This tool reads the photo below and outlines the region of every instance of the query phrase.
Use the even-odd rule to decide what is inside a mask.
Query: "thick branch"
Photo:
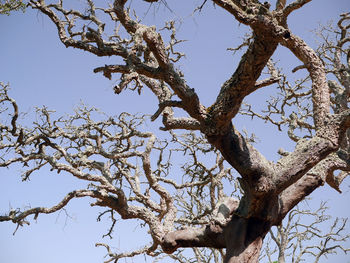
[[[341,150],[339,152],[331,154],[325,159],[319,163],[314,167],[298,181],[283,191],[280,198],[281,202],[280,214],[279,221],[295,206],[302,200],[320,186],[327,182],[333,188],[338,191],[340,191],[339,187],[341,182],[345,178],[341,173],[339,178],[334,175],[334,171],[338,169],[346,171],[349,171],[348,162],[349,164],[349,158],[344,160],[344,156],[343,158],[338,157],[342,155]]]
[[[169,253],[173,253],[177,248],[182,247],[203,247],[222,248],[226,247],[224,239],[223,230],[222,228],[216,225],[210,225],[203,228],[196,229],[192,228],[188,228],[171,232],[165,235],[162,241],[161,245],[164,252]]]
[[[299,143],[294,152],[281,159],[277,164],[282,166],[276,174],[275,183],[276,191],[281,192],[289,186],[294,183],[298,180],[307,172],[318,163],[325,158],[329,154],[335,151],[337,147],[329,141],[329,140],[317,137],[313,137],[310,141],[303,141]]]
[[[230,123],[232,118],[235,117],[239,110],[242,102],[245,97],[260,88],[266,86],[265,83],[256,83],[263,69],[267,64],[270,58],[276,49],[279,41],[285,37],[289,37],[289,31],[283,27],[279,25],[278,21],[274,19],[264,5],[250,2],[245,8],[252,9],[252,15],[249,15],[251,18],[247,24],[254,30],[254,38],[250,43],[248,49],[242,58],[236,70],[229,80],[224,83],[217,98],[215,103],[207,110],[212,122],[216,128],[218,133],[226,132]],[[231,5],[236,6],[232,1],[217,1],[219,5],[223,5],[224,8]],[[271,83],[275,82],[271,78]]]
[[[268,208],[269,204],[273,204],[274,199],[271,193],[276,190],[273,180],[275,176],[275,166],[256,150],[253,146],[249,144],[241,134],[233,128],[231,132],[223,136],[218,136],[208,137],[209,142],[219,149],[227,162],[229,162],[239,173],[243,177],[239,179],[244,195],[240,203],[239,215],[243,217],[255,217],[274,216],[271,214],[263,212],[273,207]]]
[[[324,65],[320,59],[317,55],[303,40],[296,36],[292,35],[288,38],[282,40],[281,44],[290,49],[297,58],[301,60],[309,72],[312,83],[312,93],[313,111],[314,121],[317,131],[325,125],[324,119],[325,121],[330,113],[330,98],[329,89],[327,83],[326,74]]]
[[[227,134],[219,136],[208,137],[209,142],[216,146],[221,152],[226,160],[238,171],[240,175],[244,177],[248,177],[257,174],[270,174],[270,176],[273,172],[272,164],[268,161],[250,144],[246,140],[235,128],[231,126],[232,130]]]
[[[226,10],[230,13],[235,16],[236,19],[240,22],[245,24],[249,24],[251,22],[252,18],[252,16],[250,16],[241,8],[244,7],[240,5],[239,1],[223,0],[213,0],[214,3],[220,6]]]
[[[125,1],[114,1],[114,9],[119,20],[130,34],[134,34],[141,37],[146,43],[148,48],[154,56],[157,62],[161,76],[157,76],[156,78],[164,80],[181,100],[183,102],[184,108],[190,116],[200,121],[205,118],[205,112],[204,107],[200,104],[199,99],[194,89],[190,89],[177,71],[175,70],[173,65],[170,61],[163,42],[161,35],[156,31],[154,27],[149,27],[138,23],[131,19],[124,9]],[[144,75],[155,78],[155,76]]]
[[[237,69],[230,79],[225,82],[221,89],[216,101],[208,110],[211,119],[217,130],[216,133],[226,132],[232,118],[235,117],[239,110],[242,102],[245,97],[258,88],[265,85],[256,85],[256,82],[264,68],[277,46],[277,42],[271,42],[267,43],[258,37],[257,36],[242,59]]]
[[[306,4],[312,1],[313,0],[297,0],[293,2],[288,5],[287,5],[283,11],[284,18],[285,17],[286,17],[292,12],[300,8]]]

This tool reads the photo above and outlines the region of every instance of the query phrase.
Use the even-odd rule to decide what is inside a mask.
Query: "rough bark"
[[[161,157],[165,149],[152,133],[140,132],[137,128],[140,124],[136,117],[129,118],[124,115],[99,122],[91,120],[90,111],[86,109],[69,119],[51,121],[49,112],[45,109],[38,110],[43,123],[36,123],[34,129],[23,129],[18,124],[18,107],[14,100],[9,97],[4,86],[0,103],[9,105],[12,110],[10,123],[0,124],[0,129],[3,134],[0,149],[12,149],[15,158],[1,160],[0,166],[7,167],[12,164],[34,162],[34,168],[26,171],[25,180],[33,172],[47,165],[58,172],[64,171],[79,179],[93,182],[95,191],[80,190],[70,193],[57,205],[51,208],[37,208],[22,212],[16,211],[0,217],[0,221],[10,221],[22,225],[26,217],[31,214],[55,212],[73,198],[92,197],[97,200],[94,205],[108,208],[113,213],[118,213],[122,219],[140,219],[148,225],[153,244],[136,252],[152,255],[159,246],[167,253],[172,253],[181,247],[197,247],[226,248],[225,263],[257,263],[264,238],[271,226],[278,225],[291,209],[313,191],[326,182],[339,191],[339,185],[345,176],[336,177],[333,172],[337,169],[349,172],[349,140],[350,114],[347,104],[349,93],[349,75],[342,64],[336,51],[334,61],[339,81],[345,88],[340,88],[333,82],[327,82],[327,70],[321,55],[313,50],[287,27],[287,16],[312,0],[298,0],[287,5],[285,1],[277,1],[275,10],[270,10],[269,4],[253,0],[216,0],[212,1],[234,16],[239,22],[252,28],[252,36],[245,53],[231,77],[224,82],[213,105],[207,108],[202,105],[194,89],[187,84],[182,73],[173,65],[182,55],[173,51],[176,41],[174,24],[166,24],[166,29],[172,32],[170,43],[166,44],[160,32],[152,26],[143,25],[129,15],[130,10],[126,6],[127,0],[115,0],[111,6],[97,9],[92,1],[88,1],[89,10],[88,14],[77,11],[65,10],[61,1],[54,4],[31,0],[29,5],[47,15],[57,27],[59,38],[66,47],[72,47],[87,51],[101,57],[114,56],[122,58],[124,65],[105,65],[94,69],[110,79],[113,74],[120,74],[120,82],[114,89],[115,93],[120,93],[134,82],[139,93],[144,83],[159,100],[158,109],[152,117],[152,121],[162,115],[163,130],[199,130],[216,150],[200,148],[200,142],[193,137],[185,142],[180,140],[172,133],[173,139],[184,148],[178,151],[190,152],[193,164],[185,167],[192,178],[182,183],[165,178],[171,161],[165,161],[160,157],[156,165],[151,162],[152,151],[159,151]],[[292,115],[286,118],[283,108],[279,111],[283,120],[277,125],[288,124],[291,139],[298,142],[293,152],[287,153],[276,163],[267,160],[234,126],[234,118],[241,108],[242,102],[247,96],[257,90],[280,80],[270,60],[279,44],[289,49],[304,64],[297,69],[306,68],[311,82],[311,92],[300,95],[312,97],[311,121],[303,121]],[[167,185],[179,189],[188,189],[190,199],[195,199],[204,186],[209,187],[210,207],[205,209],[197,199],[198,210],[203,214],[191,218],[179,217],[174,196],[162,185]],[[221,179],[229,172],[222,166],[225,159],[240,175],[239,179],[243,194],[241,200],[225,199]],[[100,11],[109,16],[111,22],[123,27],[128,38],[116,34],[109,38],[105,37],[105,23],[96,15]],[[198,161],[196,151],[204,153],[212,151],[216,154],[215,166],[210,169]],[[292,134],[297,127],[311,131],[309,137],[302,139]],[[341,24],[349,18],[346,14],[344,20],[337,25],[342,29],[342,42],[347,41],[346,28]],[[269,69],[271,78],[259,81],[264,67]],[[174,108],[180,108],[186,112],[186,117],[175,117]],[[75,20],[87,21],[87,25],[78,30],[75,25]],[[141,171],[147,188],[146,192],[141,191],[140,175]],[[128,158],[138,159],[142,165],[137,167],[129,162]],[[332,103],[331,92],[338,103],[336,109],[331,111]],[[115,260],[133,253],[114,255]],[[100,155],[103,161],[96,161],[92,155]],[[84,123],[77,128],[74,120],[79,120]],[[178,224],[184,224],[184,229],[177,229]],[[337,49],[344,47],[339,41]],[[64,142],[59,146],[57,140]]]
[[[245,219],[238,217],[233,217],[230,223],[229,223],[225,232],[226,242],[226,252],[225,263],[235,263],[244,262],[251,263],[258,262],[259,257],[264,238],[267,232],[271,226],[267,223],[261,220],[254,218]]]

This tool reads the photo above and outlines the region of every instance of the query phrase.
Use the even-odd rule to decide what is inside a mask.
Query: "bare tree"
[[[265,246],[265,253],[262,255],[263,261],[280,263],[289,262],[297,263],[305,261],[317,263],[323,257],[340,252],[347,253],[350,249],[344,247],[344,243],[349,239],[350,235],[345,233],[345,227],[348,219],[341,219],[337,218],[333,221],[331,216],[327,214],[327,208],[326,203],[321,203],[319,208],[314,211],[307,209],[296,208],[290,211],[283,223],[270,231],[267,244]],[[329,225],[329,230],[325,230],[327,225]],[[275,261],[276,257],[279,261]],[[272,244],[276,245],[274,248]]]
[[[51,208],[37,207],[23,211],[16,209],[0,217],[0,221],[12,221],[20,226],[29,222],[28,216],[55,212],[63,208],[74,198],[91,197],[96,201],[91,205],[105,207],[112,219],[112,231],[117,213],[121,219],[137,219],[148,227],[152,243],[136,251],[117,254],[106,244],[97,244],[106,247],[111,261],[146,253],[154,257],[163,252],[171,254],[184,247],[191,247],[200,256],[200,247],[226,249],[224,262],[258,262],[264,238],[272,226],[278,226],[289,211],[316,189],[326,183],[339,191],[339,186],[349,171],[349,140],[350,112],[348,108],[349,87],[349,14],[343,14],[337,26],[335,42],[326,44],[315,51],[288,28],[287,17],[312,0],[297,0],[289,4],[284,1],[278,0],[275,7],[255,0],[212,0],[214,4],[224,9],[240,23],[249,27],[252,33],[250,38],[240,47],[247,48],[232,76],[224,82],[213,105],[207,108],[201,104],[195,90],[187,85],[183,73],[174,66],[183,54],[175,50],[178,41],[174,22],[166,22],[161,31],[140,22],[127,0],[117,0],[99,7],[91,0],[81,10],[69,8],[69,4],[30,0],[28,5],[48,16],[57,27],[60,40],[65,46],[84,50],[101,57],[120,57],[120,64],[100,66],[93,71],[110,79],[115,75],[121,80],[114,90],[119,93],[128,88],[140,91],[146,85],[159,100],[159,107],[150,120],[162,117],[163,131],[170,131],[171,141],[157,140],[154,134],[141,129],[143,118],[124,113],[116,117],[95,116],[96,110],[82,106],[73,116],[54,119],[47,108],[38,108],[38,120],[31,128],[20,124],[18,105],[8,94],[8,87],[2,83],[1,101],[1,161],[0,166],[7,167],[20,162],[25,168],[23,179],[45,166],[58,173],[63,172],[90,183],[88,188],[71,191],[57,204]],[[297,143],[293,152],[279,151],[282,157],[276,162],[268,161],[252,144],[250,139],[240,133],[233,124],[240,110],[245,114],[264,119],[280,127],[288,126],[288,136]],[[305,79],[293,85],[276,69],[271,58],[279,44],[289,49],[302,63],[295,70],[305,69],[307,73]],[[250,93],[278,82],[281,96],[269,102],[267,112],[258,113],[250,106],[242,108],[242,102]],[[182,168],[185,173],[182,177],[171,173],[171,155],[182,151],[191,158]],[[234,184],[231,173],[231,167],[237,172],[242,195],[225,194],[224,187],[225,180]],[[201,155],[211,156],[213,164],[201,162]],[[187,116],[178,117],[174,108],[181,108]],[[181,135],[173,133],[180,129],[193,132]],[[268,69],[268,78],[262,78],[263,69]],[[230,192],[238,187],[233,185]]]
[[[20,10],[24,11],[25,9],[25,5],[22,0],[1,0],[0,3],[0,14],[4,14],[9,15],[11,11],[15,11]]]
[[[318,209],[312,210],[309,208],[302,209],[298,206],[291,210],[280,225],[270,229],[269,234],[265,237],[263,249],[259,259],[260,262],[278,263],[293,262],[291,263],[310,262],[317,263],[323,257],[328,258],[330,255],[349,252],[350,248],[346,248],[346,243],[350,237],[346,232],[347,219],[333,218],[329,214],[329,208],[325,202],[322,202]],[[193,255],[184,255],[182,249],[169,256],[177,262],[188,262],[223,263],[225,255],[224,251],[215,249],[193,248]],[[309,207],[309,201],[303,201],[300,206]],[[162,259],[166,256],[159,256]]]

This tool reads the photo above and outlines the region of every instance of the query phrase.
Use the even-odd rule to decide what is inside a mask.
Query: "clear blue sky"
[[[34,111],[34,107],[44,105],[57,111],[58,115],[69,113],[81,100],[110,114],[115,115],[125,111],[151,114],[155,112],[157,103],[146,89],[140,97],[129,91],[117,96],[113,92],[113,84],[101,75],[92,73],[93,68],[116,61],[112,58],[107,61],[84,52],[64,47],[59,41],[55,27],[46,17],[36,11],[28,9],[25,14],[15,12],[10,16],[0,16],[0,81],[11,83],[11,96],[15,98],[22,110],[29,113]],[[246,29],[244,25],[239,25],[228,15],[219,8],[213,8],[210,2],[201,14],[190,15],[194,6],[202,1],[177,1],[167,0],[172,13],[163,6],[156,10],[152,8],[143,16],[146,24],[156,24],[158,19],[169,16],[182,21],[178,37],[188,40],[178,49],[186,53],[186,57],[180,64],[189,85],[196,89],[203,104],[209,106],[215,99],[221,85],[230,75],[240,58],[225,50],[238,44]],[[67,209],[72,218],[66,219],[65,213],[50,215],[40,215],[37,221],[21,229],[13,236],[15,225],[8,223],[0,223],[0,262],[9,263],[80,262],[89,263],[102,262],[105,252],[104,248],[95,248],[94,243],[103,241],[101,237],[107,230],[108,225],[96,222],[97,208],[90,208],[88,198],[71,202]],[[17,169],[0,169],[0,213],[7,212],[10,207],[41,206],[52,206],[68,192],[83,185],[79,182],[67,176],[58,176],[45,171],[35,174],[29,182],[22,183]],[[292,32],[300,36],[315,48],[314,36],[311,32],[318,24],[337,19],[339,14],[350,10],[349,0],[315,0],[290,16],[289,25]],[[251,132],[255,132],[262,142],[257,146],[269,159],[275,159],[277,150],[281,146],[287,149],[290,145],[281,133],[275,133],[275,129],[257,122],[250,123],[245,118],[234,123],[239,129],[245,128]],[[334,216],[349,217],[348,200],[349,202],[349,178],[343,185],[344,194],[340,195],[326,185],[312,195],[315,205],[321,200],[328,200]],[[143,244],[142,232],[131,222],[120,222],[116,230],[116,238],[112,240],[113,246],[122,250],[130,250]],[[280,65],[287,67],[299,65],[284,48],[280,48],[279,53]],[[252,102],[261,103],[267,99],[267,88],[252,98]],[[346,263],[350,262],[343,254],[329,261],[321,261]],[[143,258],[137,258],[134,263],[144,262]]]

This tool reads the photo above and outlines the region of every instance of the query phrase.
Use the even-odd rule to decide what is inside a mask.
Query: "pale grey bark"
[[[198,130],[216,150],[199,148],[205,139],[189,135],[196,143],[180,139],[172,133],[173,140],[181,145],[185,152],[190,152],[194,164],[185,167],[189,182],[181,182],[166,178],[170,161],[159,157],[158,165],[152,165],[151,156],[156,151],[161,157],[167,149],[152,133],[139,131],[139,119],[126,114],[95,123],[90,117],[90,110],[82,109],[77,115],[67,119],[51,120],[49,111],[45,108],[37,110],[43,121],[41,126],[36,124],[31,128],[23,128],[18,123],[18,107],[15,101],[8,96],[7,88],[2,84],[1,102],[4,107],[10,105],[10,123],[1,123],[1,150],[12,150],[14,157],[2,159],[0,166],[7,167],[14,163],[35,164],[24,173],[24,180],[45,165],[58,172],[64,171],[80,179],[92,182],[95,189],[91,191],[74,192],[63,199],[88,196],[96,199],[95,205],[107,208],[119,214],[122,219],[140,219],[148,225],[153,244],[135,252],[155,255],[160,247],[169,254],[181,247],[202,247],[227,248],[225,263],[246,262],[257,262],[264,237],[272,226],[278,225],[288,212],[315,189],[326,182],[339,191],[339,185],[347,174],[343,173],[337,177],[332,173],[336,170],[348,171],[350,111],[346,102],[349,96],[349,59],[344,63],[342,49],[350,57],[345,45],[348,41],[348,26],[349,14],[344,14],[338,24],[342,32],[335,49],[314,51],[301,39],[293,34],[287,26],[287,16],[312,0],[298,0],[287,5],[285,1],[277,1],[275,10],[270,10],[270,5],[254,0],[213,0],[212,2],[229,12],[241,23],[250,27],[252,34],[248,47],[230,78],[224,82],[213,105],[207,108],[202,105],[195,90],[187,85],[184,75],[173,65],[184,55],[173,50],[180,41],[176,39],[174,23],[165,23],[165,29],[172,33],[168,45],[164,40],[160,31],[154,27],[145,25],[132,18],[126,0],[115,0],[111,5],[98,8],[93,1],[87,1],[88,11],[66,10],[62,0],[54,4],[31,0],[29,6],[48,16],[57,28],[60,40],[65,46],[84,50],[101,57],[117,56],[123,59],[123,65],[105,65],[94,69],[95,73],[101,73],[110,80],[113,74],[120,75],[120,82],[113,90],[118,93],[131,86],[140,92],[144,84],[152,91],[159,101],[158,109],[152,117],[152,121],[161,116],[164,130]],[[269,115],[263,116],[248,108],[245,114],[265,119],[278,126],[289,125],[288,136],[297,143],[293,152],[287,153],[277,162],[268,161],[234,126],[234,117],[239,113],[244,99],[256,90],[277,82],[286,94],[280,107],[275,102],[274,107],[281,120],[274,121]],[[294,70],[304,69],[308,71],[311,92],[298,93],[290,87],[273,65],[271,57],[280,43],[288,49],[304,64]],[[240,186],[244,193],[239,203],[226,202],[227,211],[218,215],[216,203],[226,200],[222,190],[222,179],[229,177],[229,171],[222,165],[225,159],[240,175]],[[202,193],[204,186],[208,188],[209,208],[197,201],[197,216],[186,217],[180,216],[176,202],[192,212],[179,195],[175,197],[164,185],[177,189],[184,189],[190,200],[199,200],[195,193]],[[305,117],[294,113],[286,118],[284,108],[292,98],[311,96],[312,109],[307,109]],[[198,160],[196,151],[213,152],[216,157],[214,168],[210,170]],[[28,212],[18,212],[0,217],[0,221],[11,221],[22,225]],[[125,32],[122,36],[117,30],[106,38],[105,26],[107,22],[123,28]],[[328,68],[324,61],[329,58],[332,62],[337,82],[327,81]],[[53,212],[62,207],[63,201],[54,208],[31,210],[29,214]],[[303,138],[294,134],[297,127],[309,131]],[[259,80],[265,67],[269,70],[271,77],[264,80]],[[176,117],[173,108],[182,108],[187,116]],[[130,158],[138,158],[142,166],[138,167],[129,162]],[[147,186],[146,190],[141,187],[140,172]],[[135,254],[115,254],[113,258],[127,257]],[[105,21],[100,18],[99,13],[108,16],[110,20]],[[94,154],[103,157],[104,161],[94,160]],[[75,127],[75,120],[80,120],[85,124]],[[77,20],[87,25],[81,27],[76,26]],[[130,192],[132,196],[127,195],[124,183]],[[187,228],[177,229],[178,223]],[[298,101],[293,101],[293,105],[299,107]]]
[[[298,263],[306,261],[315,263],[319,262],[320,258],[329,256],[332,254],[347,253],[350,249],[346,247],[346,242],[350,237],[346,232],[347,219],[334,218],[327,213],[328,208],[326,203],[321,203],[318,209],[302,209],[299,207],[292,209],[286,217],[283,223],[269,232],[269,246],[264,249],[263,261],[274,262],[278,257],[278,263],[291,262]]]

